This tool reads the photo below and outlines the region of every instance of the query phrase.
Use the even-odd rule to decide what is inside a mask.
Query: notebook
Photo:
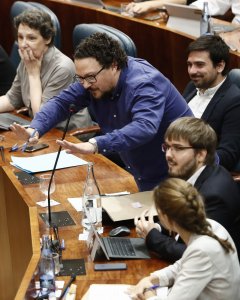
[[[94,262],[97,255],[99,249],[101,249],[107,259],[110,260],[111,258],[124,259],[149,259],[150,257],[148,250],[145,244],[145,240],[141,238],[114,237],[101,237],[97,231],[94,224],[91,220],[91,218],[87,210],[85,210],[88,221],[90,225],[90,232],[88,240],[89,249],[91,253],[91,257]]]
[[[30,121],[29,121],[17,116],[10,113],[0,113],[0,129],[5,130],[9,130],[10,125],[11,125],[15,122],[23,126],[28,126],[30,123]]]
[[[167,27],[178,31],[186,33],[195,37],[199,37],[200,35],[200,23],[202,12],[202,10],[192,6],[183,5],[175,4],[165,4],[164,6],[166,7],[169,17],[167,23]]]
[[[89,6],[91,6],[95,8],[101,8],[111,11],[118,13],[120,13],[120,8],[118,7],[104,4],[103,1],[99,0],[75,0],[75,1],[85,4]]]

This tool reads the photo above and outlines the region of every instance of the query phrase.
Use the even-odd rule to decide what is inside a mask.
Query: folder
[[[146,191],[144,192],[140,192],[132,194],[122,196],[106,197],[102,197],[102,206],[108,214],[109,216],[114,222],[134,219],[135,216],[139,216],[144,210],[151,209],[151,213],[154,215],[158,215],[154,205],[153,198],[153,191]]]

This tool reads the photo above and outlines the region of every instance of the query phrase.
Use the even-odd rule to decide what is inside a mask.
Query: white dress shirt
[[[226,78],[223,78],[225,79],[216,86],[208,89],[203,92],[199,89],[197,87],[197,94],[192,98],[188,104],[191,109],[193,113],[196,118],[201,118],[206,108],[213,97],[214,95],[223,83],[224,82]]]

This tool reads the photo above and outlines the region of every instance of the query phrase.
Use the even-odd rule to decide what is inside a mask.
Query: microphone
[[[59,147],[54,165],[51,175],[48,188],[48,193],[47,197],[48,201],[48,221],[50,228],[52,224],[51,208],[50,201],[50,191],[53,178],[53,177],[55,173],[57,164],[59,159],[60,153],[62,149],[62,146],[59,146]],[[76,107],[74,104],[70,104],[69,109],[69,115],[64,129],[62,139],[60,140],[64,140],[66,135],[71,117],[75,112],[76,111]]]

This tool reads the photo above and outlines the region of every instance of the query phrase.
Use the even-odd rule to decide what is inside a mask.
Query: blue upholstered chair
[[[54,45],[58,48],[60,49],[61,45],[61,30],[59,21],[57,17],[49,8],[42,4],[35,2],[31,2],[15,1],[12,6],[10,13],[12,21],[13,21],[14,17],[15,17],[24,11],[28,9],[39,9],[44,11],[50,15],[53,23],[56,30],[56,34],[54,40]],[[10,56],[11,60],[15,67],[16,68],[17,68],[20,61],[20,58],[18,52],[18,46],[17,41],[15,41],[12,48]]]
[[[117,29],[107,25],[99,24],[91,23],[93,24],[80,24],[76,25],[73,31],[73,44],[74,50],[78,44],[84,39],[92,34],[96,32],[106,33],[107,34],[114,39],[116,39],[120,44],[125,51],[128,56],[136,57],[137,55],[137,50],[135,45],[132,39],[127,35],[121,31]]]

